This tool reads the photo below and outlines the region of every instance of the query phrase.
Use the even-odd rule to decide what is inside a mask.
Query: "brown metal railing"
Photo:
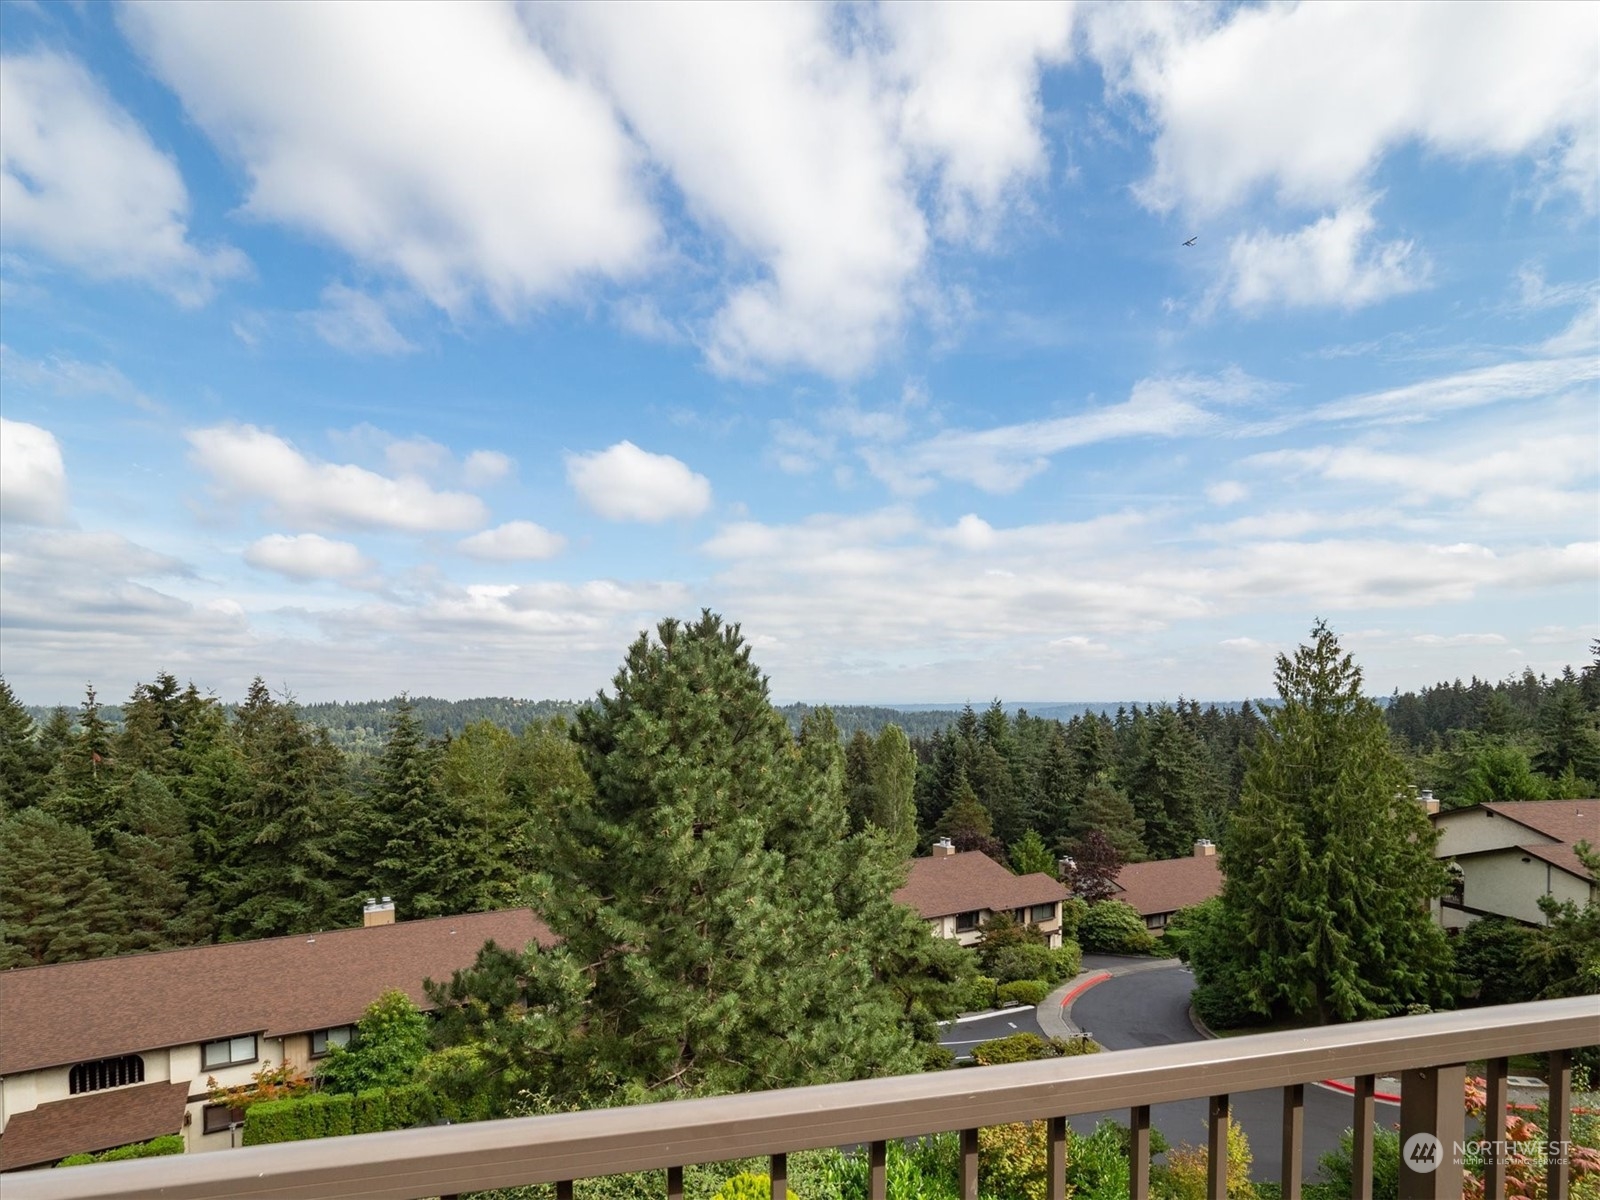
[[[1513,1054],[1551,1053],[1551,1140],[1566,1139],[1571,1083],[1569,1048],[1600,1041],[1600,997],[1582,997],[1025,1063],[651,1105],[354,1136],[203,1154],[6,1175],[4,1200],[104,1199],[158,1196],[181,1200],[294,1200],[315,1197],[403,1200],[538,1183],[555,1183],[558,1197],[571,1197],[573,1180],[617,1173],[666,1169],[668,1197],[681,1197],[683,1165],[769,1156],[774,1198],[782,1198],[788,1152],[866,1144],[871,1197],[883,1200],[887,1141],[952,1130],[960,1132],[962,1193],[977,1198],[979,1127],[1047,1119],[1051,1198],[1063,1197],[1067,1116],[1127,1109],[1132,1131],[1132,1196],[1147,1195],[1150,1106],[1209,1097],[1211,1196],[1225,1196],[1228,1096],[1265,1088],[1283,1088],[1283,1195],[1300,1195],[1304,1084],[1328,1078],[1354,1077],[1358,1195],[1370,1195],[1373,1078],[1383,1072],[1402,1077],[1401,1137],[1432,1132],[1446,1147],[1443,1164],[1427,1175],[1402,1169],[1401,1200],[1460,1200],[1462,1169],[1450,1163],[1449,1146],[1464,1139],[1463,1063],[1487,1059],[1492,1140],[1503,1134],[1506,1061]],[[1551,1164],[1549,1200],[1566,1200],[1569,1184],[1563,1163]],[[1503,1168],[1490,1167],[1488,1197],[1502,1200]]]

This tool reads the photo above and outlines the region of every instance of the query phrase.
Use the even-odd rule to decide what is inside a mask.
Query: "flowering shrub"
[[[1517,1112],[1509,1112],[1506,1121],[1507,1158],[1505,1163],[1506,1193],[1508,1200],[1545,1200],[1547,1167],[1543,1151],[1546,1143],[1544,1128]],[[1600,1150],[1573,1142],[1566,1147],[1573,1197],[1600,1196]],[[1465,1200],[1483,1200],[1485,1193],[1484,1158],[1477,1144],[1469,1142],[1463,1193]],[[1486,1084],[1482,1078],[1474,1077],[1466,1081],[1466,1105],[1469,1116],[1481,1122],[1486,1121],[1487,1103]]]

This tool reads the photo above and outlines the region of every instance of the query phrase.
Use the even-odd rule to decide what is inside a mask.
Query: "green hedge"
[[[1074,1057],[1098,1052],[1099,1046],[1085,1038],[1061,1039],[1046,1039],[1030,1032],[1020,1032],[1009,1036],[980,1043],[972,1049],[972,1057],[979,1066],[995,1065],[1058,1057]]]
[[[71,1155],[55,1165],[62,1167],[179,1154],[184,1153],[185,1145],[182,1135],[173,1134],[96,1153],[83,1153]]]
[[[419,1086],[371,1089],[354,1094],[320,1092],[297,1098],[257,1103],[247,1108],[243,1139],[246,1146],[409,1128],[430,1120],[432,1113],[429,1095]]]
[[[1051,984],[1042,980],[1020,980],[1007,983],[999,986],[996,995],[998,1003],[1002,1005],[1012,1002],[1028,1005],[1037,1005],[1042,1002],[1051,989]]]

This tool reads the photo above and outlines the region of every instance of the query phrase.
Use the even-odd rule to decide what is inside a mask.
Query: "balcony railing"
[[[605,1110],[400,1131],[5,1176],[5,1199],[166,1197],[175,1200],[294,1200],[317,1197],[405,1200],[526,1184],[555,1183],[558,1197],[571,1197],[573,1180],[633,1171],[665,1170],[668,1200],[681,1200],[684,1165],[770,1155],[773,1197],[785,1196],[786,1154],[804,1149],[864,1145],[869,1156],[869,1195],[883,1200],[887,1141],[946,1131],[960,1131],[962,1193],[971,1200],[979,1196],[978,1128],[1041,1119],[1048,1122],[1050,1197],[1063,1197],[1067,1117],[1126,1109],[1132,1134],[1132,1197],[1148,1195],[1150,1108],[1159,1103],[1209,1097],[1210,1196],[1225,1197],[1228,1096],[1266,1088],[1283,1089],[1283,1196],[1300,1196],[1304,1086],[1326,1078],[1353,1078],[1357,1196],[1370,1196],[1375,1076],[1396,1073],[1402,1078],[1401,1140],[1419,1132],[1436,1135],[1446,1151],[1431,1174],[1401,1169],[1401,1199],[1461,1200],[1463,1176],[1449,1149],[1465,1138],[1464,1063],[1487,1060],[1489,1127],[1477,1135],[1495,1142],[1504,1138],[1507,1060],[1513,1054],[1550,1053],[1551,1142],[1570,1140],[1571,1048],[1600,1042],[1600,997],[1583,997],[1131,1050],[1088,1056]],[[1549,1164],[1549,1200],[1566,1200],[1570,1186],[1565,1159],[1557,1156]],[[1486,1194],[1496,1200],[1505,1196],[1504,1164],[1488,1165]]]

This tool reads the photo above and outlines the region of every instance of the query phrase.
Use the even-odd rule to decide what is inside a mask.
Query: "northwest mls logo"
[[[1411,1170],[1418,1173],[1432,1173],[1440,1164],[1442,1146],[1438,1138],[1430,1133],[1417,1133],[1407,1139],[1402,1150],[1402,1159]]]

